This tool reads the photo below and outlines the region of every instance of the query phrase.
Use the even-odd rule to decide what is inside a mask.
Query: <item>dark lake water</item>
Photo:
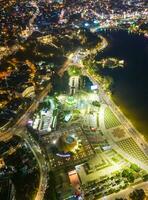
[[[107,69],[103,69],[102,73],[105,75],[108,75],[112,77],[114,81],[112,87],[113,93],[112,97],[115,102],[141,133],[148,139],[148,39],[141,35],[141,36],[133,34],[129,34],[123,30],[119,32],[113,32],[104,34],[104,36],[108,38],[110,45],[105,51],[97,56],[97,59],[110,56],[116,57],[125,60],[125,67],[123,68]]]

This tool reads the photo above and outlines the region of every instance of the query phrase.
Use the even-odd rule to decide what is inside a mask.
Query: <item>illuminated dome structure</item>
[[[74,153],[77,148],[78,150],[78,142],[77,138],[73,135],[66,133],[65,134],[59,137],[57,144],[57,146],[59,153],[64,153],[64,154],[68,153],[72,153],[72,152]]]

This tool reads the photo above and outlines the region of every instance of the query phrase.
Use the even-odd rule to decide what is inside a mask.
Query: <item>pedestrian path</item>
[[[107,109],[107,105],[106,104],[102,104],[100,108],[99,115],[99,124],[102,131],[105,131],[106,130],[104,118],[105,112],[106,107]]]

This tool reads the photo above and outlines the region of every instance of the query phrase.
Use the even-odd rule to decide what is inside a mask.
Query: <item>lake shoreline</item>
[[[130,34],[126,31],[118,31],[114,32],[107,32],[102,35],[106,37],[109,42],[109,46],[100,54],[97,55],[96,59],[99,60],[103,58],[114,57],[125,60],[125,64],[124,68],[104,69],[101,70],[102,75],[111,77],[113,79],[113,83],[111,87],[112,99],[115,103],[122,111],[125,115],[131,122],[136,129],[148,140],[148,81],[147,77],[148,73],[148,40],[144,36],[135,34]]]

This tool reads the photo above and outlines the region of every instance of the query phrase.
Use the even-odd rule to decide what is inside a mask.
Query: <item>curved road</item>
[[[31,136],[29,137],[28,133],[27,133],[25,128],[24,128],[30,116],[30,114],[34,112],[37,108],[39,103],[47,94],[51,89],[51,83],[49,83],[45,88],[35,99],[31,105],[18,121],[17,121],[15,125],[4,132],[1,132],[0,136],[0,140],[4,140],[3,141],[10,139],[12,136],[17,134],[18,135],[25,140],[35,157],[38,163],[40,171],[40,178],[39,187],[36,195],[35,200],[41,200],[44,198],[44,194],[46,190],[47,185],[49,168],[48,167],[45,159],[42,152],[41,147],[37,143]]]

